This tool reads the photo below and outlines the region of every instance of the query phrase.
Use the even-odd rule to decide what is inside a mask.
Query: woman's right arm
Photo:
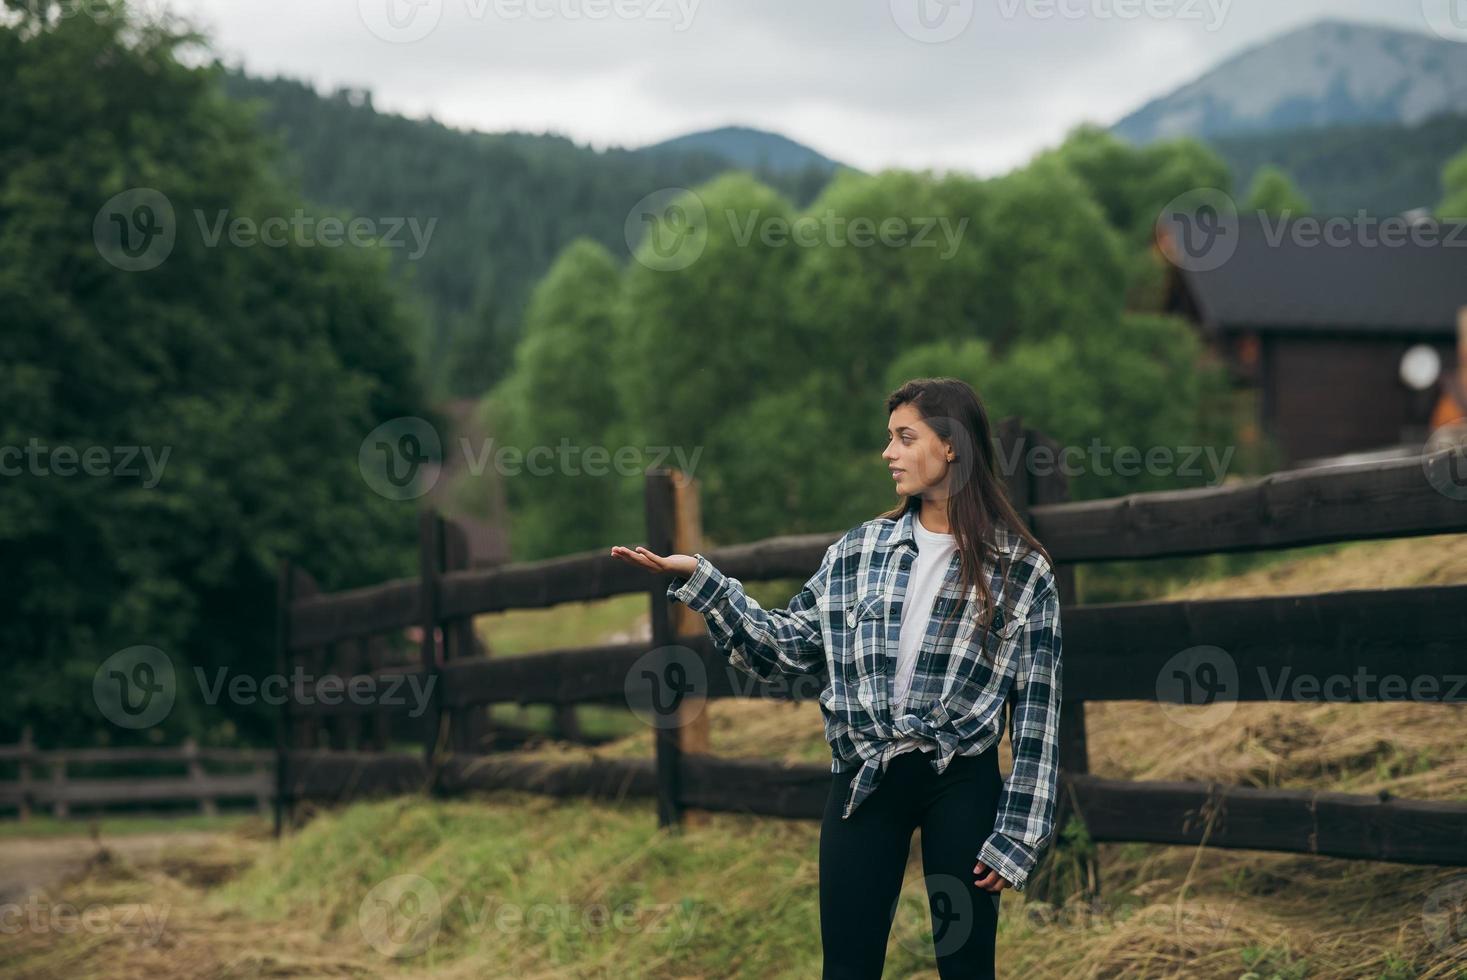
[[[811,675],[823,672],[826,665],[820,601],[829,586],[828,577],[841,541],[837,541],[828,548],[818,569],[784,609],[765,609],[749,596],[738,579],[724,575],[702,554],[695,555],[697,563],[691,575],[675,577],[667,588],[667,597],[681,602],[704,616],[710,636],[717,647],[729,651],[729,662],[737,668],[764,681],[774,681],[778,675]]]

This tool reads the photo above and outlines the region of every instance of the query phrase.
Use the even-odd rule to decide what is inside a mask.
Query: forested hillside
[[[1286,172],[1316,213],[1353,215],[1362,209],[1369,215],[1384,217],[1420,207],[1434,208],[1443,196],[1442,174],[1447,162],[1467,148],[1467,115],[1443,114],[1414,125],[1384,124],[1340,126],[1216,138],[1209,143],[1227,162],[1239,187],[1247,187],[1260,167],[1271,164]]]
[[[288,173],[313,203],[375,218],[414,217],[423,225],[436,218],[429,247],[416,259],[408,249],[391,249],[396,274],[413,283],[432,325],[421,346],[431,391],[438,395],[480,395],[506,372],[530,289],[569,241],[583,235],[624,258],[629,254],[625,227],[630,210],[645,195],[665,188],[692,187],[734,166],[708,150],[666,147],[648,152],[615,148],[599,152],[556,135],[477,133],[375,111],[369,93],[343,89],[324,97],[302,81],[254,78],[232,70],[225,78],[226,90],[233,98],[259,101],[264,128],[281,136]],[[761,179],[802,205],[811,200],[830,178],[829,166],[814,163],[796,170],[756,170]]]
[[[377,111],[367,91],[343,89],[324,96],[300,80],[255,78],[233,70],[223,78],[233,98],[257,100],[263,125],[281,138],[281,164],[311,202],[374,218],[413,218],[433,232],[421,256],[403,248],[390,250],[395,273],[422,304],[428,329],[418,345],[430,391],[438,397],[482,395],[507,374],[522,328],[531,289],[562,249],[578,236],[597,242],[621,262],[630,257],[626,228],[629,210],[647,194],[667,188],[690,188],[728,170],[745,169],[799,208],[810,203],[843,167],[784,137],[738,126],[686,135],[638,151],[618,148],[598,151],[553,134],[472,132]],[[1262,166],[1274,165],[1286,173],[1315,212],[1388,215],[1440,201],[1442,167],[1467,145],[1467,115],[1441,115],[1422,122],[1335,126],[1212,137],[1207,142],[1227,164],[1235,188],[1246,189]]]

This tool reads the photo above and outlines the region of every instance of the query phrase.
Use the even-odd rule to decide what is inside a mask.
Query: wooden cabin
[[[1273,440],[1289,464],[1344,454],[1421,447],[1433,428],[1462,410],[1467,369],[1458,358],[1467,344],[1467,223],[1434,223],[1413,239],[1384,244],[1378,225],[1369,233],[1359,231],[1353,221],[1330,241],[1296,222],[1312,219],[1241,219],[1221,232],[1236,235],[1234,242],[1221,239],[1199,260],[1177,252],[1187,229],[1167,220],[1158,223],[1156,243],[1163,255],[1182,257],[1169,263],[1164,309],[1196,322],[1206,342],[1229,366],[1236,383],[1256,390],[1259,429]]]

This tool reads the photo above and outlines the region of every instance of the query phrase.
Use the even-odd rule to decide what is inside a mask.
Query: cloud
[[[1120,12],[1142,6],[1138,0],[923,0],[953,4],[948,15],[966,18],[951,39],[936,44],[907,0],[336,0],[330,3],[277,0],[175,0],[173,7],[200,20],[223,55],[255,72],[307,78],[323,90],[344,84],[372,89],[377,108],[488,131],[556,132],[595,146],[635,146],[710,126],[740,124],[772,129],[864,170],[887,166],[955,168],[990,174],[1015,166],[1083,120],[1106,124],[1192,78],[1240,48],[1321,16],[1359,17],[1424,31],[1416,5],[1380,0],[1294,0],[1287,5],[1255,0],[1151,0],[1176,4],[1176,17],[1126,17]],[[384,19],[388,2],[401,13],[433,17],[431,29],[415,40],[392,25],[428,22]],[[1212,24],[1208,10],[1224,15]]]

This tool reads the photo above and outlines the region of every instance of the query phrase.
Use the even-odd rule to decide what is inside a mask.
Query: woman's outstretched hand
[[[634,549],[613,545],[611,552],[613,556],[629,563],[641,566],[651,573],[671,573],[684,577],[692,576],[697,566],[697,557],[675,554],[664,557],[659,556],[647,549],[639,546]]]

